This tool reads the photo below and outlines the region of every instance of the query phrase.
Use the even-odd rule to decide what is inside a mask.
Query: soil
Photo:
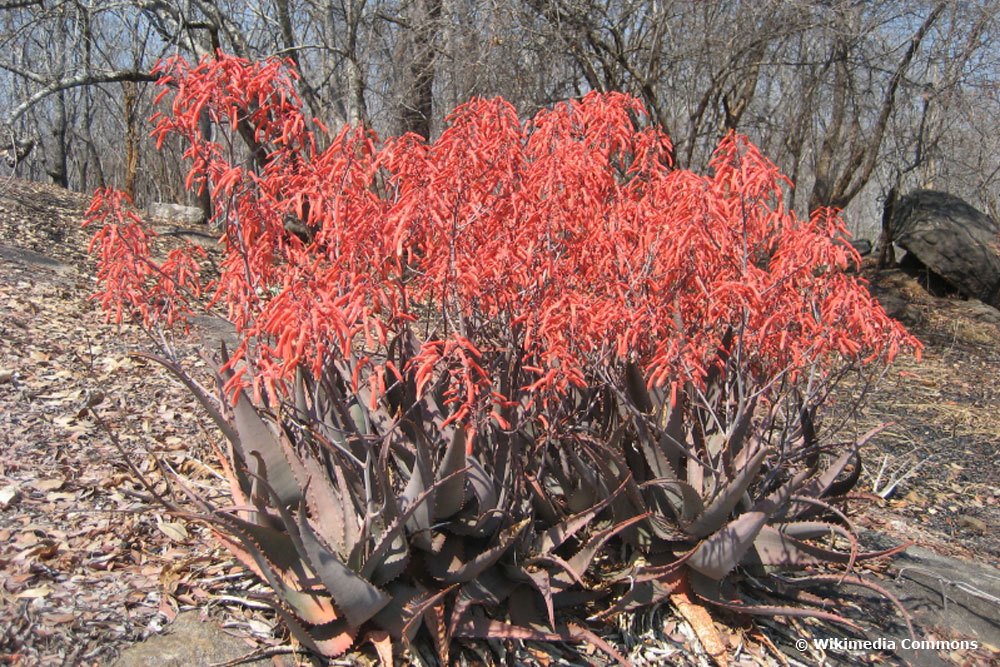
[[[138,327],[109,325],[89,297],[96,286],[92,263],[86,252],[91,231],[79,228],[87,199],[59,188],[14,180],[0,185],[0,664],[106,664],[131,645],[162,632],[181,613],[185,624],[195,614],[212,619],[213,629],[240,649],[224,658],[253,653],[283,653],[286,645],[275,620],[252,598],[264,589],[211,540],[201,525],[164,512],[152,495],[166,490],[156,459],[206,488],[222,488],[210,448],[217,438],[194,401],[157,365],[128,353],[153,347]],[[855,523],[900,541],[913,540],[933,552],[990,568],[1000,565],[998,462],[1000,458],[1000,312],[977,302],[931,296],[900,270],[876,271],[869,265],[862,270],[877,298],[924,343],[923,360],[901,359],[870,394],[866,409],[852,415],[846,431],[860,434],[879,424],[888,424],[865,450],[864,488],[869,499]],[[664,658],[677,663],[693,639],[661,610],[625,633],[639,643],[655,618]],[[198,355],[206,342],[227,332],[219,323],[207,321],[200,337],[172,342],[178,357],[193,367],[207,368]],[[935,656],[953,664],[984,664],[1000,656],[988,645],[977,652]],[[206,230],[159,224],[168,244],[197,239]],[[136,482],[136,471],[157,482],[151,490]],[[792,651],[788,660],[813,661]]]

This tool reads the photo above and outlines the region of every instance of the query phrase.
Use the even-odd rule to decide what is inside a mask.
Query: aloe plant
[[[466,429],[448,422],[434,390],[416,397],[414,377],[405,378],[374,402],[367,389],[352,389],[350,363],[331,363],[319,379],[300,371],[289,399],[277,406],[256,405],[241,391],[232,403],[211,398],[176,364],[157,358],[193,391],[230,443],[218,456],[230,486],[232,507],[219,507],[186,488],[222,543],[274,591],[274,608],[300,644],[324,656],[339,656],[368,632],[383,632],[405,647],[419,640],[433,644],[442,664],[447,664],[454,639],[475,637],[593,643],[622,664],[626,659],[581,620],[602,621],[663,602],[681,586],[689,586],[704,603],[746,614],[817,617],[857,628],[848,618],[807,603],[804,585],[830,583],[818,566],[840,564],[848,575],[856,563],[899,551],[861,552],[849,520],[834,503],[859,479],[859,450],[871,433],[833,457],[824,454],[815,433],[814,412],[797,394],[763,393],[740,399],[727,394],[724,371],[702,390],[688,389],[671,403],[661,392],[648,390],[637,367],[626,364],[619,380],[566,397],[565,410],[591,406],[559,440],[546,441],[530,427],[517,432],[490,431],[486,461],[468,451]],[[815,541],[833,536],[850,545],[848,550],[832,549]],[[797,569],[812,573],[795,581],[767,575]],[[854,574],[851,582],[886,592]],[[219,370],[220,387],[232,371]],[[792,417],[778,426],[778,414]]]
[[[427,143],[411,135],[381,141],[367,129],[347,127],[321,143],[300,107],[288,62],[253,63],[219,53],[194,65],[172,58],[156,69],[177,91],[170,111],[157,116],[157,140],[177,136],[188,142],[191,186],[212,182],[224,255],[212,302],[226,305],[240,344],[218,360],[218,403],[171,361],[162,362],[195,393],[229,442],[220,456],[233,501],[223,506],[188,491],[221,540],[274,591],[275,608],[300,643],[325,656],[339,655],[365,636],[387,637],[398,646],[429,641],[444,664],[460,638],[587,642],[624,661],[591,625],[691,590],[704,603],[748,614],[811,615],[850,625],[852,621],[816,605],[806,585],[827,582],[826,562],[839,565],[845,578],[861,560],[891,553],[863,553],[838,499],[857,482],[863,440],[845,445],[818,433],[838,368],[883,368],[900,350],[919,351],[919,343],[891,320],[847,269],[858,257],[840,239],[844,223],[829,210],[802,221],[784,205],[781,173],[744,137],[731,133],[721,140],[706,176],[672,167],[668,137],[657,127],[641,126],[642,104],[626,95],[593,93],[540,112],[525,122],[505,100],[474,100],[454,111],[440,137]],[[105,224],[95,237],[100,301],[118,321],[132,311],[150,328],[184,322],[203,288],[194,258],[178,252],[159,265],[151,259],[148,235],[120,193],[101,191],[88,212],[88,221]],[[231,150],[200,130],[206,115],[226,138],[253,136],[258,162],[230,162]],[[806,571],[797,580],[774,575],[787,568]]]
[[[527,490],[518,461],[516,448],[486,462],[467,452],[465,429],[447,424],[433,393],[405,403],[387,401],[373,406],[366,391],[350,391],[349,367],[333,363],[319,380],[298,374],[293,400],[276,410],[255,405],[242,392],[231,407],[208,396],[177,364],[154,356],[193,391],[229,441],[229,451],[218,453],[232,495],[232,507],[219,507],[179,482],[224,545],[274,590],[274,608],[300,644],[322,655],[337,656],[352,646],[364,629],[380,630],[408,646],[423,628],[445,665],[453,638],[474,637],[591,642],[624,663],[617,651],[583,626],[556,621],[559,609],[606,595],[587,572],[596,554],[611,537],[646,518],[641,514],[612,525],[598,520],[627,487],[623,483],[579,513],[554,511],[546,522],[537,520]]]

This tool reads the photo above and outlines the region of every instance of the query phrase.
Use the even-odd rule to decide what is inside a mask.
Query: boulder
[[[112,663],[112,667],[144,667],[155,664],[159,667],[186,667],[194,665],[227,664],[239,664],[254,667],[272,667],[276,663],[269,660],[241,660],[254,650],[239,638],[227,633],[212,621],[200,619],[198,613],[189,611],[178,615],[162,635],[155,635],[142,642],[129,647]]]
[[[149,216],[157,219],[174,221],[189,224],[200,224],[205,222],[204,212],[200,208],[176,204],[161,202],[154,202],[148,205],[147,211]]]
[[[895,202],[888,223],[888,232],[892,242],[907,251],[907,265],[925,267],[929,275],[934,274],[963,295],[978,299],[994,307],[1000,307],[1000,226],[991,218],[957,197],[943,192],[928,190],[917,190]]]

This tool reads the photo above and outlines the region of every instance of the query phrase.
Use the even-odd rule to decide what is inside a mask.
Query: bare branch
[[[108,72],[84,73],[54,81],[35,92],[10,112],[5,120],[6,124],[11,125],[36,104],[48,96],[61,91],[82,86],[129,81],[140,82],[151,82],[157,80],[158,76],[145,72],[130,70],[121,70]]]
[[[6,10],[22,8],[38,5],[42,5],[42,0],[5,0],[0,3],[0,10]]]

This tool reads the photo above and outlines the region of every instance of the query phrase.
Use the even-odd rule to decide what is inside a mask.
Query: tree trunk
[[[211,197],[212,186],[206,173],[205,179],[197,194],[198,198],[198,206],[202,212],[206,223],[210,222],[213,216],[213,209]],[[199,129],[204,140],[209,141],[212,139],[212,125],[210,117],[206,109],[202,113],[199,119]]]
[[[409,64],[409,84],[403,99],[400,117],[401,131],[406,132],[413,132],[425,138],[430,139],[433,107],[434,65],[435,58],[434,44],[442,7],[442,0],[415,0],[412,21],[413,54]]]
[[[138,173],[139,155],[139,134],[136,115],[136,105],[138,97],[137,87],[134,82],[123,82],[123,99],[126,128],[125,141],[125,163],[124,192],[135,201],[135,185]]]
[[[67,128],[67,119],[65,99],[65,93],[61,91],[55,98],[54,103],[55,110],[49,149],[48,163],[46,171],[52,183],[64,188],[68,188],[68,164],[66,140]]]

